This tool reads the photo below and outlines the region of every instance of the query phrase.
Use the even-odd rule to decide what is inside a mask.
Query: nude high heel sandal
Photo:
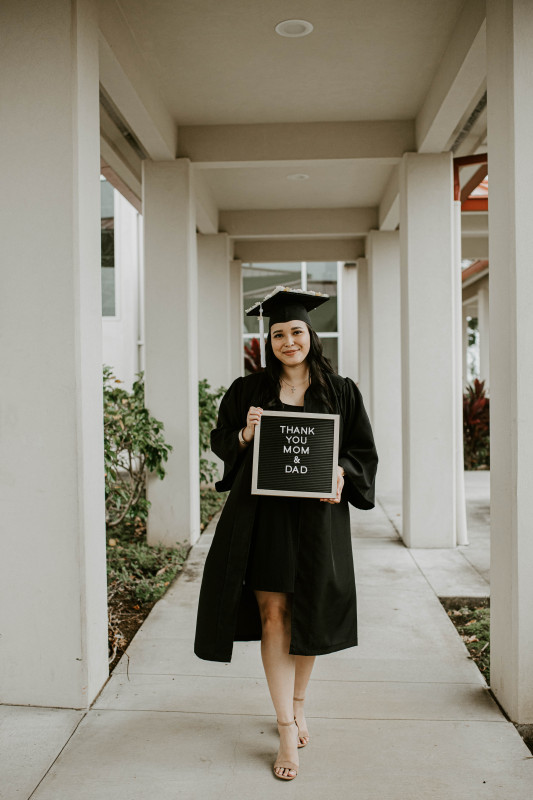
[[[303,743],[298,742],[298,748],[305,747],[309,742],[310,738],[309,731],[305,729],[300,730],[295,716],[295,722],[298,728],[299,737],[307,738],[308,741]],[[303,702],[306,698],[301,698],[293,697],[293,701],[298,701]]]
[[[274,764],[273,769],[275,777],[285,780],[292,780],[297,776],[298,772],[298,765],[290,761],[277,759]],[[295,775],[281,775],[275,772],[276,768],[281,768],[291,770],[295,772]],[[294,721],[290,722],[281,722],[277,721],[278,726],[286,726],[293,725],[296,723]]]

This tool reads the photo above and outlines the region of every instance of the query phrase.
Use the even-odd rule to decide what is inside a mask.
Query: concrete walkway
[[[3,762],[0,795],[3,800],[138,800],[250,798],[258,800],[283,796],[305,800],[351,799],[378,800],[531,800],[533,789],[533,758],[512,724],[505,720],[435,594],[442,581],[454,594],[458,585],[472,595],[466,576],[470,575],[477,589],[481,573],[488,532],[478,531],[476,564],[466,551],[457,554],[468,566],[453,587],[452,570],[445,579],[436,562],[424,565],[427,551],[411,552],[403,546],[391,521],[391,498],[371,511],[353,511],[353,530],[360,625],[360,646],[318,658],[308,692],[308,719],[312,742],[300,751],[300,773],[293,783],[281,783],[270,771],[277,747],[275,720],[262,668],[258,643],[236,643],[231,665],[201,661],[191,652],[201,568],[212,536],[208,529],[192,552],[186,570],[154,608],[89,712],[4,705],[0,710]],[[488,475],[484,476],[485,488],[476,484],[477,503],[486,515]]]
[[[466,471],[465,476],[465,491],[467,506],[467,527],[469,544],[452,549],[434,548],[430,549],[410,548],[410,553],[438,597],[490,597],[489,573],[490,565],[490,471]],[[402,532],[402,506],[400,494],[381,495],[379,501],[389,520],[400,536]]]

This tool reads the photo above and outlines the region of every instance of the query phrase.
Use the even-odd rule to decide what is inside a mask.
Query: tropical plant
[[[472,384],[467,386],[466,391],[463,396],[463,426],[464,448],[464,468],[468,470],[490,467],[490,411],[489,400],[485,392],[485,381],[481,381],[476,378]]]
[[[264,367],[261,367],[260,346],[259,339],[254,337],[251,340],[249,345],[244,344],[244,363],[245,367],[250,373],[263,371]]]

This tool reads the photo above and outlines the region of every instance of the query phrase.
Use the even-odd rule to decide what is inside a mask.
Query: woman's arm
[[[216,428],[211,431],[210,437],[212,450],[224,463],[224,474],[222,480],[215,484],[215,488],[219,491],[224,491],[231,488],[236,474],[243,460],[246,451],[255,434],[255,426],[260,422],[262,408],[250,407],[246,414],[243,408],[242,392],[244,379],[240,377],[233,382],[222,399],[220,404]]]
[[[216,428],[211,431],[210,438],[212,451],[226,464],[231,467],[238,458],[241,452],[237,434],[245,421],[242,417],[241,399],[243,378],[239,377],[231,384],[220,403]]]
[[[341,496],[344,484],[344,477],[345,471],[343,466],[339,465],[337,468],[337,493],[335,498],[320,498],[320,502],[328,502],[333,504],[335,503],[339,503],[341,499]]]
[[[238,436],[239,443],[242,449],[245,449],[252,441],[255,435],[255,428],[259,423],[263,409],[260,407],[255,407],[251,406],[248,411],[246,425],[239,431]]]

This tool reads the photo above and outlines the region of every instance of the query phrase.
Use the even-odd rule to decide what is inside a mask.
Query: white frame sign
[[[337,493],[337,475],[339,440],[339,415],[301,412],[263,411],[260,423],[255,427],[251,494],[317,498],[335,498]]]

